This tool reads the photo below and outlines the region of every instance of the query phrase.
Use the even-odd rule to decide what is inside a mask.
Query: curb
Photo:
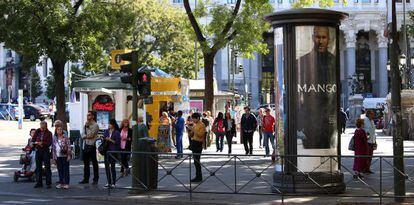
[[[48,198],[46,197],[57,199],[68,199],[79,200],[98,201],[119,202],[134,203],[154,204],[159,204],[192,205],[205,205],[209,204],[218,205],[234,204],[238,204],[238,203],[210,201],[202,200],[194,200],[190,201],[189,199],[185,200],[172,200],[157,198],[157,196],[150,194],[131,196],[106,196],[108,195],[100,196],[48,196],[37,194],[27,194],[11,192],[0,192],[0,196],[28,197],[35,198]]]

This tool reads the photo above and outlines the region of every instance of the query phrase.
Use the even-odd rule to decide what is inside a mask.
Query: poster
[[[295,31],[296,33],[296,89],[296,119],[297,155],[337,155],[337,141],[338,136],[337,121],[338,104],[337,100],[338,90],[337,73],[339,69],[336,60],[337,51],[336,44],[336,30],[334,27],[322,26],[297,26]],[[321,171],[330,170],[330,162],[326,162],[318,157],[313,158],[298,158],[298,168],[304,171],[311,171],[316,168]],[[333,165],[333,169],[338,167]]]
[[[168,125],[159,125],[158,128],[158,134],[157,143],[159,151],[160,152],[171,152],[171,127]]]
[[[111,114],[107,111],[98,111],[96,112],[97,114],[97,123],[99,127],[100,130],[104,130],[108,129],[109,119],[109,115]]]
[[[190,100],[190,108],[193,112],[197,112],[202,113],[203,111],[203,100]]]

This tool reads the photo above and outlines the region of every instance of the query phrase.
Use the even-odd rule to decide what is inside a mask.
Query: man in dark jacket
[[[243,136],[243,142],[246,153],[246,155],[250,154],[251,156],[253,153],[253,137],[254,133],[257,128],[257,120],[255,116],[251,113],[250,114],[250,109],[247,105],[244,109],[245,113],[242,115],[241,122],[241,132]]]
[[[45,167],[46,182],[47,188],[50,189],[51,187],[51,171],[50,162],[51,158],[50,151],[50,147],[52,143],[53,138],[52,137],[52,133],[48,130],[46,121],[41,121],[40,124],[40,128],[36,130],[36,131],[33,138],[32,137],[32,142],[36,150],[36,170],[37,182],[34,188],[40,188],[43,186],[42,181],[42,170],[43,162]]]

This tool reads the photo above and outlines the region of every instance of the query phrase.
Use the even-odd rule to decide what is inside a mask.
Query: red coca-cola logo
[[[112,100],[110,96],[106,95],[101,95],[97,97],[92,105],[93,110],[100,111],[113,111],[115,107],[115,103]]]

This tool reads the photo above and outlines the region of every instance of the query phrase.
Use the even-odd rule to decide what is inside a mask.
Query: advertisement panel
[[[296,34],[296,85],[296,123],[295,123],[297,139],[297,155],[336,155],[338,139],[337,118],[338,104],[337,100],[338,90],[337,74],[338,70],[337,65],[336,30],[334,27],[322,26],[296,26],[295,30]],[[317,157],[313,158],[298,158],[298,168],[302,171],[329,171],[331,163],[336,163],[336,161],[330,162],[325,162],[330,158],[323,159]]]

